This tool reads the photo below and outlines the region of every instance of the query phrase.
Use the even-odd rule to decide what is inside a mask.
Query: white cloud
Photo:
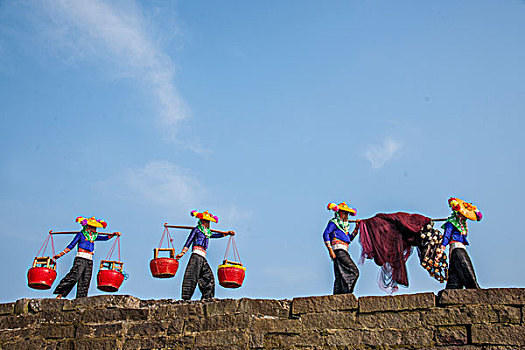
[[[368,148],[365,152],[365,156],[370,163],[373,169],[382,168],[401,148],[401,143],[390,138],[386,138],[381,145],[373,145]]]
[[[151,161],[141,167],[125,169],[122,173],[115,175],[105,183],[126,197],[139,198],[144,201],[155,204],[167,207],[182,208],[192,208],[201,204],[201,199],[206,196],[206,192],[189,170],[178,166],[170,162],[164,161]]]
[[[189,113],[186,105],[178,92],[174,82],[174,66],[169,56],[157,43],[159,38],[151,34],[152,29],[144,12],[137,3],[132,1],[72,0],[60,0],[34,4],[29,6],[35,13],[30,17],[35,21],[40,34],[44,36],[48,49],[56,51],[55,56],[72,63],[81,60],[101,66],[99,60],[110,65],[106,73],[119,77],[125,77],[133,80],[151,97],[158,114],[157,122],[167,137],[173,139],[179,122],[188,117]]]

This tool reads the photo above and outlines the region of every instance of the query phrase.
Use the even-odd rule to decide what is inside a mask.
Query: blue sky
[[[207,209],[221,218],[216,229],[236,230],[239,252],[247,270],[245,284],[238,291],[216,287],[216,297],[291,298],[295,296],[331,294],[333,279],[332,265],[320,236],[331,215],[326,209],[326,203],[345,201],[358,209],[358,218],[372,217],[375,213],[405,211],[437,218],[449,215],[447,199],[454,195],[476,203],[484,214],[484,221],[470,224],[470,254],[482,287],[525,286],[525,273],[518,268],[525,236],[520,220],[523,203],[525,103],[525,3],[521,1],[336,1],[328,3],[300,1],[145,2],[96,0],[92,1],[0,1],[0,112],[2,127],[0,171],[1,258],[8,287],[0,289],[0,302],[26,297],[51,297],[51,291],[33,291],[26,286],[26,272],[49,230],[77,230],[76,216],[96,216],[108,220],[108,231],[122,231],[122,259],[130,276],[119,292],[145,298],[180,298],[183,271],[171,280],[154,280],[149,273],[149,262],[162,234],[162,223],[193,225],[189,211]],[[430,278],[413,257],[409,261],[410,286],[398,293],[436,292],[444,286]],[[379,268],[370,261],[363,263],[356,295],[384,295],[377,283]],[[213,271],[222,260],[228,239],[211,241],[208,258]],[[74,253],[59,259],[58,280],[70,269]],[[110,244],[99,242],[96,249],[96,263],[107,255]],[[176,247],[180,251],[188,232],[172,230]],[[355,261],[359,261],[360,245],[355,241],[349,250]],[[56,238],[57,251],[68,245],[70,236]],[[90,295],[99,294],[93,277]],[[180,260],[184,269],[189,255]]]

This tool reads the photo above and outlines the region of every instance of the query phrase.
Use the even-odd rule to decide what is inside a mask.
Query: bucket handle
[[[123,269],[123,262],[119,261],[113,261],[105,260],[101,260],[100,267],[100,269],[114,270],[119,272],[122,273]]]
[[[224,261],[223,259],[223,265],[230,264],[230,265],[234,265],[243,266],[241,262],[238,262],[225,259]]]
[[[173,248],[155,248],[153,249],[154,253],[154,259],[157,259],[158,257],[159,252],[164,251],[170,252],[170,258],[173,259],[175,258],[175,249]]]
[[[34,261],[33,262],[33,268],[38,267],[44,267],[56,270],[56,262],[50,257],[35,257]]]

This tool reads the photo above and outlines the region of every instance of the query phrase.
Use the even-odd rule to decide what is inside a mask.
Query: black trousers
[[[190,300],[195,290],[197,284],[202,295],[200,299],[208,299],[214,297],[215,285],[214,277],[211,269],[207,261],[203,256],[193,253],[191,256],[185,271],[182,286],[182,300]]]
[[[333,250],[337,258],[333,259],[334,265],[334,271],[335,277],[333,294],[342,294],[353,293],[355,285],[359,276],[359,271],[357,267],[351,258],[348,252],[342,249]]]
[[[73,265],[68,274],[60,281],[59,285],[55,288],[54,294],[59,294],[65,297],[69,294],[73,287],[77,284],[77,289],[76,298],[87,297],[91,279],[93,266],[93,261],[91,260],[79,257],[76,257]]]
[[[462,248],[457,248],[452,250],[450,258],[450,264],[448,272],[448,279],[446,289],[460,289],[464,288],[471,289],[478,289],[480,288],[477,282],[473,266],[468,254],[466,250]]]

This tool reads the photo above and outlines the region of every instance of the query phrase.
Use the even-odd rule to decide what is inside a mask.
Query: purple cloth
[[[360,234],[360,241],[362,248],[362,260],[367,259],[373,259],[378,266],[382,267],[381,276],[381,281],[384,288],[395,290],[398,284],[408,287],[408,278],[406,266],[406,262],[412,251],[412,246],[417,245],[417,238],[422,228],[430,223],[431,219],[422,215],[399,212],[392,214],[385,214],[381,213],[369,219],[362,220],[358,223],[358,227]]]

